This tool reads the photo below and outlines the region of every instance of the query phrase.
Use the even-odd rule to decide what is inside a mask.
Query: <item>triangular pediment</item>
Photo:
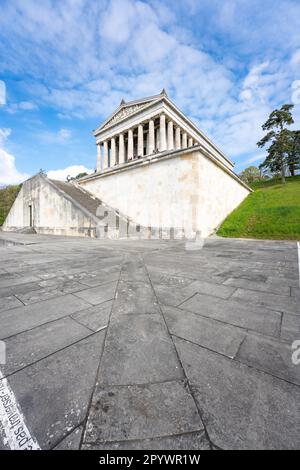
[[[104,129],[114,124],[132,114],[141,109],[145,107],[148,103],[144,104],[128,105],[129,106],[124,105],[118,110],[115,113],[101,128],[102,129]]]
[[[163,96],[166,96],[166,92],[163,90],[161,94],[153,96],[139,100],[127,102],[127,103],[122,100],[119,106],[109,117],[98,129],[98,131],[106,129],[133,114],[143,109],[163,98]]]

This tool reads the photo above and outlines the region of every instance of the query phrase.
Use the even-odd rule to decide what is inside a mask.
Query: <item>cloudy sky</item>
[[[294,102],[295,127],[300,128],[300,0],[152,0],[146,1],[124,0],[0,0],[0,185],[18,182],[42,169],[52,176],[60,177],[94,167],[96,157],[95,144],[91,131],[117,107],[122,98],[129,100],[159,93],[164,87],[173,101],[235,162],[237,172],[250,164],[259,164],[265,153],[255,146],[261,135],[261,126],[271,110],[287,102]]]

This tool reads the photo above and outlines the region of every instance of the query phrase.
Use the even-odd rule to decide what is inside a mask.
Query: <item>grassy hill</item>
[[[243,201],[241,205],[230,214],[218,230],[217,235],[225,237],[251,238],[266,239],[279,239],[300,240],[300,176],[290,177],[286,179],[286,184],[281,184],[280,180],[276,179],[264,181],[259,181],[252,184],[254,191]]]
[[[17,185],[13,186],[8,186],[4,188],[0,189],[0,226],[2,225],[14,201],[17,196],[20,189],[21,185]]]

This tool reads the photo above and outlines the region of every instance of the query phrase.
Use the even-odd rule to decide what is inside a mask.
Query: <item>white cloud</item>
[[[4,185],[17,184],[23,181],[29,177],[29,175],[25,173],[19,172],[16,167],[15,158],[14,156],[6,151],[4,147],[6,140],[11,133],[11,129],[0,129],[0,186]]]
[[[92,2],[85,0],[46,1],[41,5],[32,0],[6,2],[0,24],[3,34],[12,37],[9,53],[5,54],[5,67],[15,73],[29,70],[32,78],[23,84],[28,96],[19,108],[30,109],[30,103],[54,108],[59,118],[94,118],[96,126],[113,111],[123,97],[127,100],[158,93],[162,88],[166,88],[170,96],[185,113],[206,129],[225,153],[239,160],[257,152],[256,142],[261,138],[261,126],[272,109],[291,99],[291,83],[299,78],[300,7],[293,1],[266,0],[263,8],[260,1],[247,2],[235,0],[218,0],[189,0],[182,2],[151,0],[148,4],[143,1],[123,0]],[[72,135],[70,129],[42,132],[37,137],[49,144],[66,144]],[[20,57],[20,43],[23,51]]]
[[[11,133],[11,129],[7,128],[0,128],[0,145],[1,147],[5,145],[4,144],[6,140],[9,136]]]
[[[89,174],[93,172],[93,170],[87,168],[82,165],[72,165],[74,166],[70,166],[63,169],[53,170],[51,170],[47,172],[47,176],[51,179],[66,181],[67,177],[69,176],[74,177],[78,175],[80,173],[87,173]]]
[[[6,103],[6,86],[4,81],[0,80],[0,106],[5,105]]]
[[[47,144],[64,144],[68,142],[72,135],[72,131],[70,129],[62,128],[58,131],[41,131],[37,133],[37,138],[43,142]]]
[[[60,130],[58,133],[59,138],[61,138],[63,140],[68,140],[72,135],[72,134],[71,130],[67,129],[63,129],[65,128],[61,129]]]
[[[300,49],[297,49],[293,54],[291,60],[291,64],[294,66],[298,66],[300,63]]]
[[[15,161],[15,157],[3,149],[0,148],[0,185],[8,185],[21,183],[30,176],[26,173],[19,172],[16,167]]]
[[[245,161],[245,164],[249,164],[259,162],[263,160],[264,159],[264,155],[262,154],[257,154],[259,155],[255,155],[249,158]]]
[[[7,108],[7,112],[10,112],[8,113],[13,114],[19,111],[32,111],[38,109],[38,106],[34,103],[30,101],[22,101],[18,103],[11,103]]]

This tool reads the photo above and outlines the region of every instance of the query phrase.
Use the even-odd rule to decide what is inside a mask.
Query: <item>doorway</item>
[[[32,205],[29,205],[29,226],[32,227],[33,227],[33,218],[32,209]]]

